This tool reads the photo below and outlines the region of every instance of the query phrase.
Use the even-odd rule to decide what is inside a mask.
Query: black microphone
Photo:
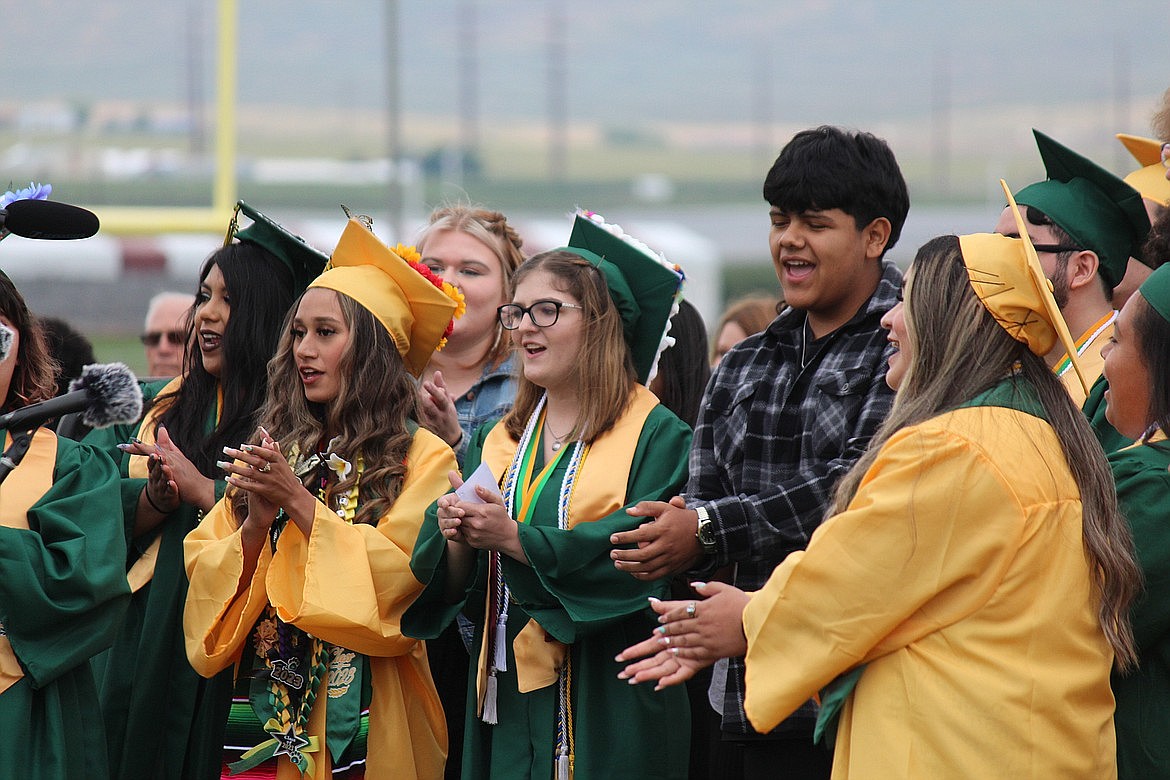
[[[98,218],[94,213],[83,208],[59,202],[33,199],[15,200],[0,210],[0,232],[4,231],[27,238],[54,240],[68,240],[88,238],[96,234],[100,226]]]
[[[134,374],[123,363],[89,364],[83,368],[81,376],[70,383],[70,392],[51,399],[33,404],[0,416],[0,428],[12,431],[25,431],[38,427],[48,420],[79,411],[83,412],[82,421],[91,428],[103,428],[118,424],[129,424],[137,421],[142,412],[143,400],[141,389]]]

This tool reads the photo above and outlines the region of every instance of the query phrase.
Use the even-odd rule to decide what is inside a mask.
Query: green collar
[[[964,403],[957,408],[982,407],[999,407],[1017,410],[1046,421],[1048,420],[1046,412],[1037,395],[1034,387],[1028,382],[1013,376],[1008,377]]]

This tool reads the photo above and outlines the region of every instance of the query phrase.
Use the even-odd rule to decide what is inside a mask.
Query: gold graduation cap
[[[1028,235],[1025,222],[1006,182],[1001,179],[1001,183],[1021,238],[1015,238],[997,234],[973,234],[959,237],[963,261],[967,268],[971,286],[980,300],[1000,325],[1015,339],[1027,345],[1030,351],[1044,357],[1059,339],[1087,395],[1089,384],[1078,360],[1075,344],[1052,293],[1052,287],[1044,272]]]
[[[1116,134],[1117,138],[1138,162],[1142,166],[1125,177],[1124,181],[1138,191],[1143,197],[1154,201],[1164,206],[1170,206],[1170,182],[1166,177],[1166,169],[1162,162],[1161,152],[1163,144],[1160,140],[1125,134]]]
[[[348,295],[373,314],[391,336],[408,370],[415,376],[420,376],[433,352],[443,344],[454,317],[462,314],[463,306],[462,296],[452,287],[443,283],[421,264],[414,248],[399,246],[397,251],[391,249],[357,218],[350,218],[330,260],[329,268],[309,284],[310,288],[323,287]]]

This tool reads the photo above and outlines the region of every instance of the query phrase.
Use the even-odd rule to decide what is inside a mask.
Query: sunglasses
[[[180,346],[184,344],[185,340],[185,335],[183,331],[170,331],[166,332],[156,331],[151,331],[141,335],[140,340],[143,344],[149,347],[158,347],[161,341],[165,337],[170,344],[176,346]]]

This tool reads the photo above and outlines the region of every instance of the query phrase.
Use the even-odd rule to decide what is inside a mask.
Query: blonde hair
[[[533,256],[513,274],[513,290],[528,276],[539,271],[550,273],[558,289],[574,297],[582,307],[582,347],[574,362],[580,410],[577,423],[567,437],[591,442],[612,427],[625,411],[629,404],[636,377],[632,356],[624,338],[621,318],[610,296],[602,273],[581,256],[565,250],[554,250]],[[522,373],[519,379],[517,395],[513,408],[503,420],[506,430],[517,440],[545,390],[530,381]]]
[[[1085,416],[1072,402],[1063,385],[1045,363],[995,321],[972,290],[956,236],[944,236],[929,241],[918,252],[913,264],[905,307],[910,362],[889,415],[875,435],[864,455],[839,483],[830,513],[842,513],[853,499],[864,476],[877,459],[880,449],[896,432],[955,409],[995,385],[1015,370],[1034,390],[1061,445],[1066,462],[1079,489],[1083,511],[1083,542],[1100,602],[1098,615],[1105,635],[1115,654],[1118,668],[1125,670],[1136,663],[1136,649],[1127,611],[1141,588],[1141,575],[1128,525],[1119,511],[1111,470]]]
[[[491,250],[499,262],[502,273],[502,293],[505,297],[509,294],[512,275],[525,260],[522,251],[523,241],[501,212],[460,204],[453,204],[435,209],[430,216],[428,225],[421,231],[416,241],[416,249],[425,256],[425,244],[430,237],[440,232],[456,232],[463,233],[477,240]],[[504,360],[511,350],[509,341],[498,322],[495,327],[495,338],[487,356],[487,365],[495,369]]]

